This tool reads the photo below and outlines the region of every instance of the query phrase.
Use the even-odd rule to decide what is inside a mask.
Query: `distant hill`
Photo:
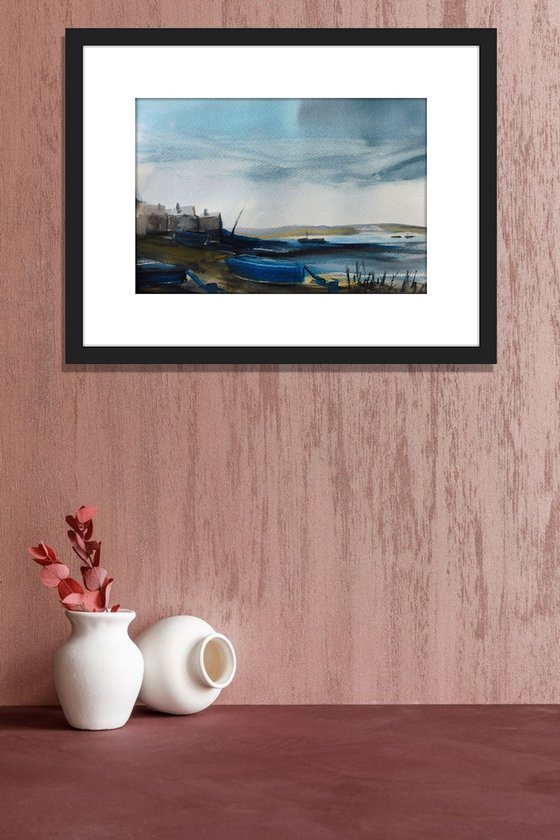
[[[388,232],[394,233],[411,232],[420,235],[425,235],[427,230],[426,227],[410,225],[406,225],[394,223],[386,223],[378,225],[378,227]]]
[[[419,235],[426,235],[426,227],[393,223],[384,223],[382,224],[359,224],[338,226],[308,225],[283,226],[272,228],[238,228],[237,232],[247,235],[259,236],[264,238],[271,237],[277,238],[288,237],[302,237],[308,234],[311,236],[326,235],[338,236],[371,233],[381,230],[392,233],[410,232]]]

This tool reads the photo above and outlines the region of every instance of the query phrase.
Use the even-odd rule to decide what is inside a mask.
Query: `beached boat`
[[[173,234],[175,243],[189,247],[202,248],[217,248],[220,244],[219,232],[178,231]]]
[[[222,289],[216,282],[205,282],[200,278],[191,270],[186,270],[186,277],[191,279],[196,286],[205,292],[211,294],[220,294],[227,293],[225,289]]]
[[[307,230],[305,237],[298,238],[297,242],[304,244],[322,244],[326,243],[326,239],[319,237],[309,237]]]
[[[290,247],[289,243],[282,240],[267,240],[256,237],[241,235],[224,229],[210,233],[212,234],[194,231],[176,231],[174,237],[177,244],[189,247],[204,248],[212,250],[229,251],[233,253],[250,252],[259,247],[270,249],[287,251]]]
[[[293,285],[303,283],[305,274],[304,267],[296,262],[286,260],[274,259],[249,255],[226,258],[225,263],[232,273],[240,277],[254,282],[283,285],[288,284]]]
[[[143,288],[149,286],[174,285],[179,285],[185,282],[185,270],[177,266],[163,262],[140,259],[137,263],[136,270],[136,280],[138,288]]]

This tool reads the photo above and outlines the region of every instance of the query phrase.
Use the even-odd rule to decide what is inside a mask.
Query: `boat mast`
[[[231,232],[233,236],[234,233],[240,218],[243,212],[244,208],[243,207],[239,213]]]

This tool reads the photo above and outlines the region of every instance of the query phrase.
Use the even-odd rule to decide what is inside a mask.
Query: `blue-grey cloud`
[[[262,182],[287,181],[292,179],[295,175],[294,170],[286,166],[282,166],[271,164],[259,164],[258,166],[247,166],[246,176],[251,180],[257,182]]]
[[[376,182],[406,181],[425,177],[426,143],[426,102],[422,99],[204,100],[137,100],[137,158],[139,163],[162,167],[174,164],[198,162],[203,166],[233,173],[255,183],[282,183],[288,181],[362,186]]]
[[[317,132],[327,137],[337,136],[342,137],[348,136],[359,137],[364,140],[371,146],[377,146],[390,142],[397,143],[398,147],[425,143],[426,131],[426,99],[385,98],[387,99],[310,99],[301,101],[298,113],[298,120],[303,132],[311,137]]]
[[[426,177],[426,154],[420,154],[403,160],[397,163],[382,168],[374,173],[374,178],[378,181],[411,180]]]

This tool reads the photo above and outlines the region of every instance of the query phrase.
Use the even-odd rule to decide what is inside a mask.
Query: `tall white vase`
[[[138,648],[128,635],[128,627],[137,614],[130,610],[120,610],[114,613],[98,612],[65,611],[72,628],[71,635],[56,653],[54,660],[54,680],[59,699],[67,721],[71,726],[79,729],[98,730],[120,728],[128,721],[141,686],[143,674],[143,658]]]
[[[178,715],[196,713],[206,708],[216,700],[222,690],[232,682],[236,669],[236,655],[231,641],[224,635],[216,632],[208,623],[194,616],[175,616],[161,620],[142,633],[136,640],[144,658],[144,677],[140,694],[141,701],[155,710]]]

